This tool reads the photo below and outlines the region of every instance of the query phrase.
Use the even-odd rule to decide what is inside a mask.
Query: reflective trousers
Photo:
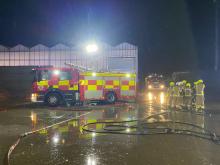
[[[176,106],[177,108],[181,108],[182,105],[183,107],[183,96],[179,96],[177,97]]]
[[[167,106],[172,106],[172,103],[173,97],[174,96],[170,95],[166,97],[168,98],[166,100]]]
[[[176,106],[177,100],[177,96],[173,96],[171,100],[170,99],[171,104],[170,104],[172,108],[175,108]]]
[[[184,99],[184,106],[189,109],[191,108],[192,102],[192,96],[185,96]]]
[[[204,95],[196,95],[195,102],[196,110],[200,109],[204,109],[205,108],[204,105]]]

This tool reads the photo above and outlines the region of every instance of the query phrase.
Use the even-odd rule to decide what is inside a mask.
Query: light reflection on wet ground
[[[20,143],[13,153],[10,160],[12,165],[21,164],[35,165],[44,164],[52,165],[67,164],[84,164],[88,165],[107,164],[193,164],[219,164],[220,160],[219,156],[220,150],[220,146],[213,143],[213,142],[193,137],[181,135],[153,135],[149,136],[131,135],[99,134],[82,132],[82,125],[89,123],[105,121],[109,122],[114,121],[135,120],[137,119],[142,120],[147,117],[156,113],[167,112],[162,106],[138,105],[131,104],[124,107],[119,107],[109,106],[88,112],[80,111],[76,112],[70,111],[53,111],[37,110],[21,112],[20,117],[25,116],[24,120],[20,124],[28,128],[19,131],[31,129],[33,130],[73,117],[75,119],[68,122],[51,128],[47,130],[43,130],[36,134],[23,138]],[[172,113],[164,114],[148,119],[148,122],[173,120],[176,121],[188,122],[211,129],[220,135],[220,129],[217,127],[220,119],[218,115],[212,116],[207,116],[192,114],[188,112],[174,112]],[[94,130],[103,129],[103,124],[95,124],[90,126]],[[135,122],[137,125],[139,122]]]

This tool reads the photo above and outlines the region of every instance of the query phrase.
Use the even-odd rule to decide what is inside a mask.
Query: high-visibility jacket
[[[204,91],[205,85],[203,83],[199,83],[195,85],[195,90],[196,94],[195,92],[196,96],[204,96]]]
[[[180,96],[179,87],[178,86],[174,86],[173,91],[173,96],[176,97]]]
[[[185,87],[184,90],[184,96],[187,97],[191,97],[192,95],[192,89],[189,87]]]

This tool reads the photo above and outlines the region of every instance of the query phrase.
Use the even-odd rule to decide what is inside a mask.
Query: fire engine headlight
[[[160,103],[163,104],[164,104],[165,100],[165,96],[163,92],[161,93],[160,94]]]
[[[148,93],[148,98],[150,101],[153,100],[153,94],[152,93]]]
[[[33,102],[37,102],[37,94],[35,93],[34,92],[31,96],[31,101]]]
[[[163,89],[164,89],[164,85],[160,85],[160,88]]]
[[[152,85],[148,85],[148,89],[152,89]]]

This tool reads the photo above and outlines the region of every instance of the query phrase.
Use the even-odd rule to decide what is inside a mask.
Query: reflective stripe
[[[97,80],[96,83],[96,85],[103,85],[103,80]]]
[[[88,80],[82,80],[84,81],[84,85],[88,85]]]
[[[108,77],[126,77],[127,75],[127,73],[112,73],[106,72],[100,73],[96,73],[96,76],[93,76],[93,73],[95,72],[84,72],[80,74],[83,76],[91,76],[95,77],[99,76]],[[136,74],[132,73],[133,74],[129,74],[129,78],[135,78],[136,76]]]
[[[39,86],[43,86],[48,85],[48,80],[42,80],[44,81],[37,82],[38,87]]]
[[[70,80],[61,80],[63,81],[58,81],[57,84],[53,85],[52,84],[52,88],[56,89],[67,90],[78,90],[78,85],[70,85]],[[44,81],[37,82],[38,90],[41,91],[45,91],[47,90],[49,86],[49,82],[48,80],[44,80]]]
[[[105,87],[103,88],[109,89],[113,89],[115,87],[112,85],[105,85]]]
[[[129,90],[129,86],[125,85],[127,86],[121,86],[121,89],[122,91]]]
[[[114,80],[113,83],[114,86],[119,86],[119,80]]]
[[[69,90],[78,90],[78,85],[74,85],[74,86],[69,88]]]
[[[85,87],[85,90],[94,90],[92,91],[97,90],[102,90],[103,88],[106,89],[118,89],[120,86],[121,88],[120,89],[124,91],[135,90],[135,80],[122,80],[121,82],[121,86],[120,85],[120,81],[118,80],[80,80],[80,84]]]
[[[92,91],[97,90],[97,85],[88,85],[87,88],[87,90],[94,90]]]
[[[184,89],[185,93],[186,98],[187,97],[191,97],[193,95],[191,94],[192,92],[191,88],[187,87]]]
[[[63,81],[59,81],[58,84],[59,86],[64,85],[69,85],[69,83],[70,85],[69,80],[61,80]]]
[[[130,80],[129,83],[130,86],[134,86],[135,85],[135,81],[134,80]]]
[[[85,87],[84,89],[89,91],[89,90],[93,91],[106,89],[119,89],[119,88],[123,91],[127,91],[131,90],[131,91],[135,90],[135,80],[130,80],[124,79],[120,81],[120,80],[103,80],[97,79],[99,80],[91,79],[89,80],[79,80],[80,85]],[[78,90],[78,84],[76,85],[70,85],[70,81],[68,80],[61,80],[63,81],[58,81],[57,84],[51,86],[55,89],[66,90]],[[45,91],[48,89],[49,85],[48,86],[48,81],[39,81],[41,82],[37,82],[39,92],[40,91]],[[51,81],[50,83],[52,84]],[[117,77],[115,78],[117,79]]]

